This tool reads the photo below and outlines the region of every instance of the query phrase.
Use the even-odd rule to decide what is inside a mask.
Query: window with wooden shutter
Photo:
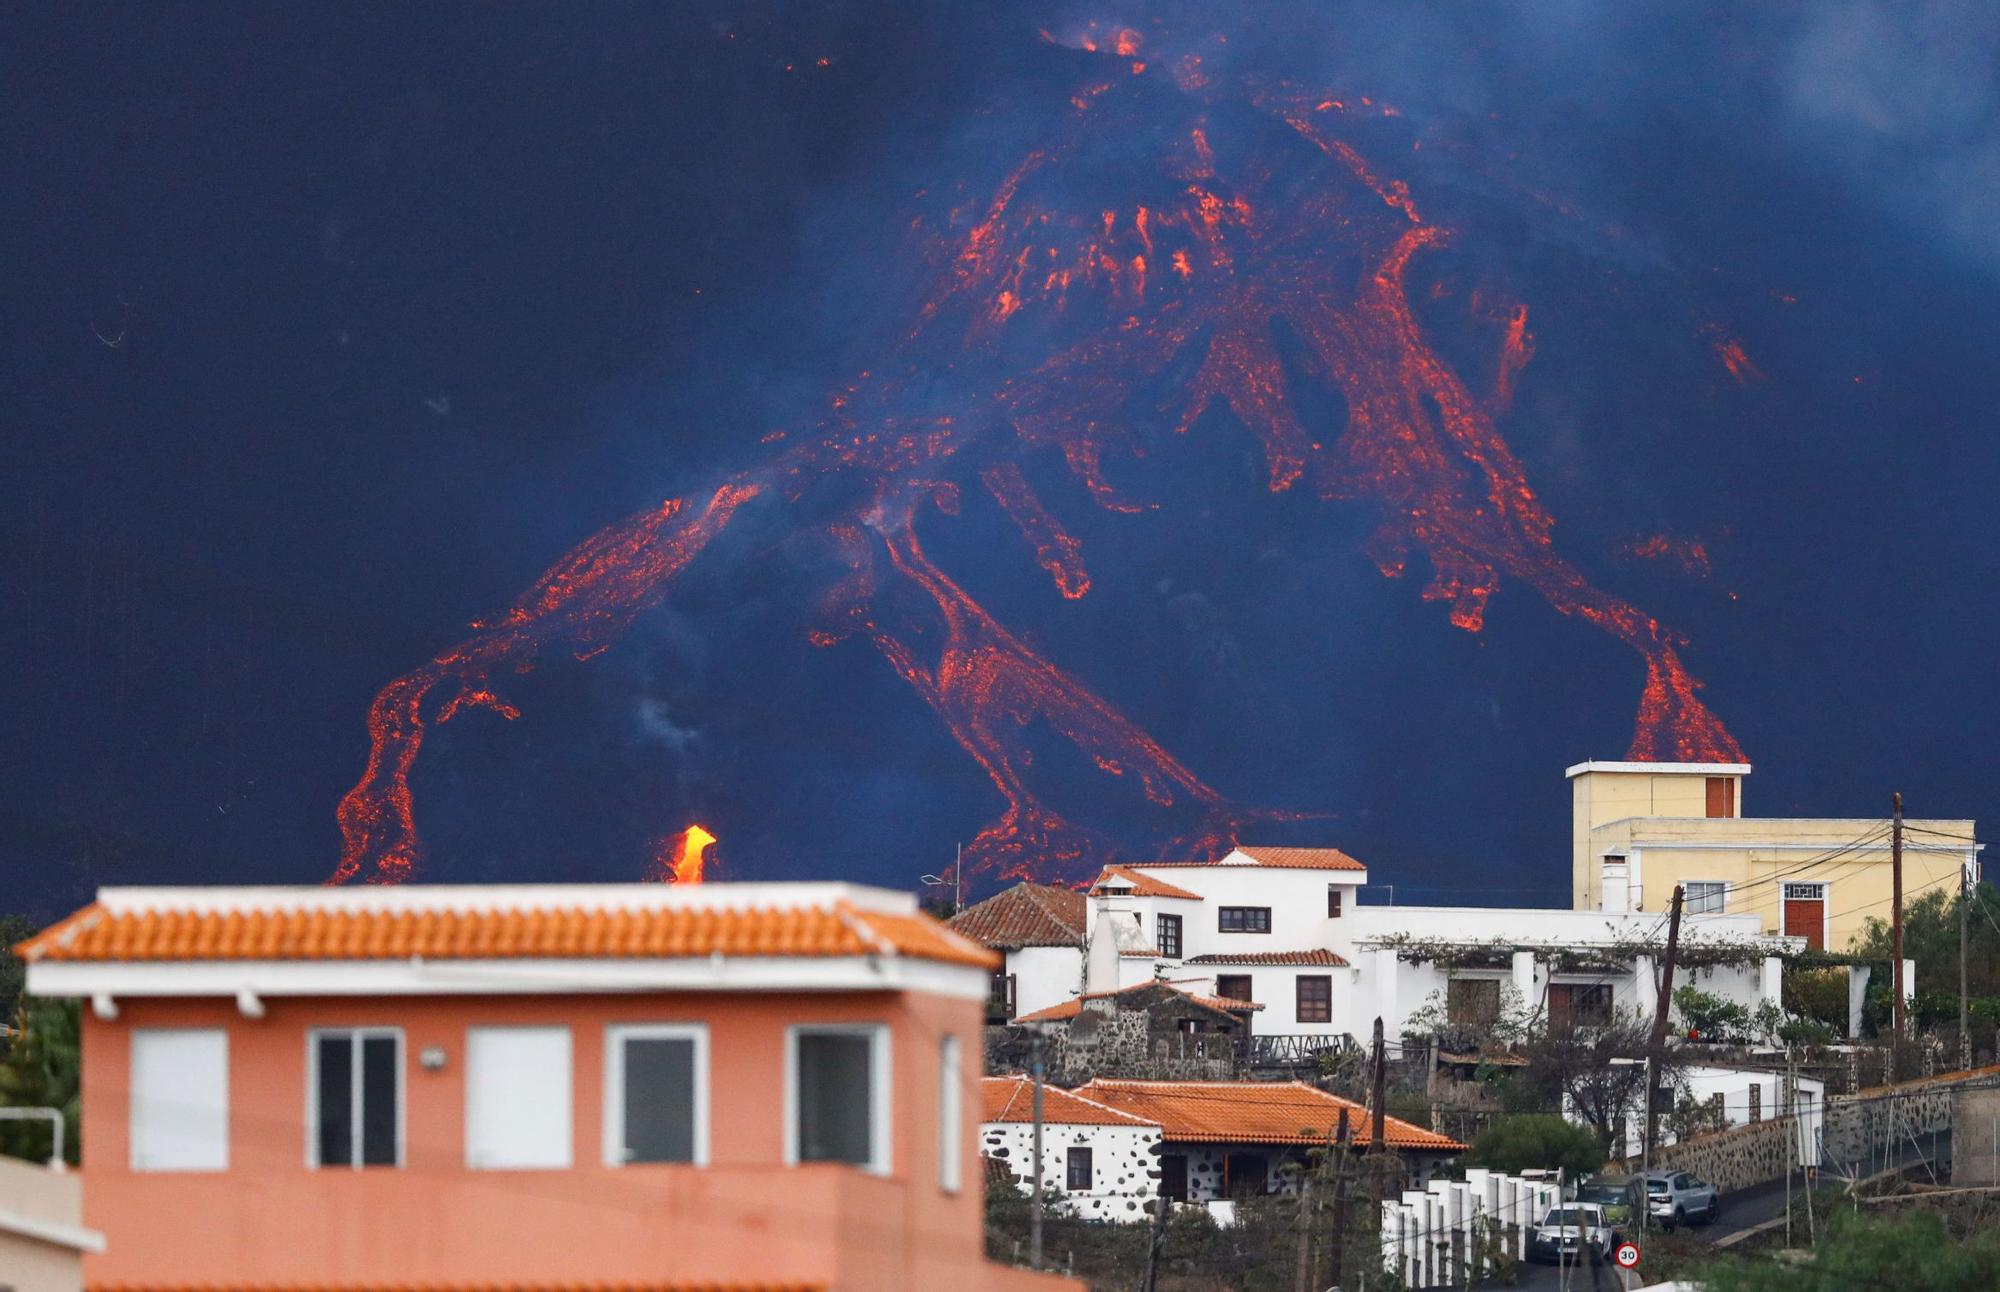
[[[1706,815],[1710,818],[1731,818],[1735,816],[1735,780],[1728,777],[1711,777],[1706,779]]]

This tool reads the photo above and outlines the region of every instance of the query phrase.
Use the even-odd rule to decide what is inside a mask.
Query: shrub
[[[1553,1114],[1523,1114],[1497,1119],[1478,1135],[1466,1160],[1469,1165],[1485,1167],[1513,1174],[1524,1170],[1561,1168],[1570,1178],[1587,1175],[1601,1167],[1606,1160],[1604,1146],[1595,1133]]]
[[[1674,991],[1672,999],[1683,1020],[1700,1040],[1722,1042],[1746,1042],[1753,1039],[1751,1014],[1747,1008],[1711,993],[1702,991],[1690,984]]]

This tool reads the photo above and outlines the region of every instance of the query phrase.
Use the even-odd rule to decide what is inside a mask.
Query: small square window
[[[1694,881],[1686,884],[1684,893],[1686,914],[1719,914],[1725,912],[1727,887],[1726,883],[1713,881]]]

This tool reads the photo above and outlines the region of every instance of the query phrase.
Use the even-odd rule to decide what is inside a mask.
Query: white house
[[[1255,1054],[1272,1054],[1348,1045],[1369,1033],[1378,1015],[1393,1038],[1429,1011],[1467,1022],[1484,1021],[1510,1008],[1530,1019],[1558,1024],[1608,1019],[1615,1010],[1651,1015],[1657,998],[1656,965],[1666,943],[1666,918],[1659,913],[1468,907],[1359,906],[1355,897],[1368,878],[1366,866],[1336,848],[1269,848],[1245,845],[1215,863],[1131,863],[1106,867],[1090,887],[1081,946],[1043,948],[1060,968],[1037,969],[1035,981],[1052,990],[1073,978],[1076,992],[1107,992],[1163,976],[1193,992],[1260,1003],[1252,1038]],[[1780,999],[1781,955],[1802,947],[1800,939],[1766,935],[1756,915],[1684,915],[1676,986],[1690,984],[1751,1009]]]
[[[1062,1196],[1084,1220],[1123,1221],[1144,1219],[1143,1203],[1156,1196],[1160,1176],[1161,1126],[1155,1122],[1044,1084],[1042,1104],[1043,1136],[1042,1176],[1045,1194]],[[1033,1175],[1033,1083],[1025,1076],[986,1077],[982,1081],[981,1153],[1003,1164],[1019,1186],[1029,1188]]]
[[[1818,1166],[1824,1126],[1825,1082],[1800,1075],[1788,1079],[1797,1096],[1788,1108],[1786,1075],[1780,1072],[1702,1065],[1679,1068],[1673,1099],[1677,1103],[1684,1098],[1719,1109],[1725,1126],[1731,1128],[1785,1118],[1793,1120],[1799,1162],[1807,1166]],[[1641,1100],[1626,1118],[1623,1156],[1636,1159],[1643,1146],[1645,1111]],[[1658,1142],[1662,1145],[1674,1143],[1677,1138],[1663,1117]]]
[[[1145,1203],[1158,1195],[1185,1202],[1216,1203],[1239,1197],[1294,1191],[1297,1166],[1309,1164],[1311,1152],[1335,1140],[1344,1121],[1350,1144],[1366,1147],[1374,1129],[1365,1107],[1298,1082],[1099,1080],[1069,1091],[1043,1086],[1043,1180],[1046,1192],[1063,1195],[1085,1219],[1143,1221]],[[1032,1082],[1015,1074],[983,1079],[982,1151],[1025,1185],[1032,1177]],[[1465,1151],[1466,1145],[1395,1117],[1383,1122],[1384,1146],[1403,1156],[1415,1179],[1422,1180],[1439,1164]]]
[[[1005,1022],[1074,998],[1083,990],[1081,949],[1086,935],[1086,897],[1079,891],[1058,886],[1022,882],[964,910],[948,922],[953,929],[1003,953],[1006,965],[995,975],[989,1003],[989,1022]]]

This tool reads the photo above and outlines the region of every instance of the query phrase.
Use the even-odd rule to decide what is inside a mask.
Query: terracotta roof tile
[[[1155,1122],[1095,1102],[1066,1090],[1045,1083],[1043,1089],[1043,1119],[1044,1123],[1140,1126],[1158,1126]],[[1032,1081],[1027,1077],[1015,1074],[985,1077],[981,1081],[982,1123],[1027,1123],[1032,1121]]]
[[[1094,1079],[1074,1092],[1092,1101],[1159,1122],[1168,1142],[1303,1144],[1323,1143],[1337,1126],[1341,1108],[1348,1109],[1350,1133],[1356,1143],[1366,1143],[1372,1134],[1372,1123],[1365,1107],[1298,1082],[1191,1082]],[[1391,1116],[1385,1120],[1385,1144],[1390,1147],[1446,1152],[1464,1152],[1465,1144]]]
[[[1366,871],[1366,865],[1343,851],[1333,848],[1299,848],[1241,845],[1235,851],[1256,864],[1273,868],[1326,869],[1353,871]],[[1133,866],[1148,869],[1171,868],[1200,868],[1221,866],[1220,862],[1198,861],[1127,863]]]
[[[1350,961],[1328,948],[1298,951],[1223,953],[1212,953],[1188,958],[1184,964],[1303,966],[1347,967]]]
[[[732,908],[701,906],[445,909],[110,909],[96,903],[16,948],[22,959],[37,962],[349,961],[427,959],[671,959],[701,957],[828,957],[883,954],[992,968],[1000,962],[995,954],[923,915],[884,913],[837,900],[823,905]]]
[[[1105,867],[1092,885],[1093,893],[1110,878],[1119,878],[1131,883],[1134,896],[1175,898],[1200,901],[1207,900],[1200,895],[1177,887],[1151,876],[1145,875],[1132,866],[1113,865]]]
[[[1258,847],[1242,844],[1237,850],[1266,867],[1366,871],[1366,865],[1337,848]]]
[[[1040,1022],[1061,1021],[1077,1017],[1082,1011],[1082,1002],[1120,996],[1159,987],[1185,997],[1192,1002],[1216,1011],[1233,1012],[1257,1011],[1265,1008],[1262,1004],[1193,993],[1171,983],[1154,980],[1111,991],[1089,993],[1017,1018],[1014,1022]]]
[[[1033,946],[1079,946],[1084,941],[1086,922],[1086,898],[1081,892],[1057,886],[1022,882],[970,907],[948,922],[952,929],[989,947],[1006,948]]]

